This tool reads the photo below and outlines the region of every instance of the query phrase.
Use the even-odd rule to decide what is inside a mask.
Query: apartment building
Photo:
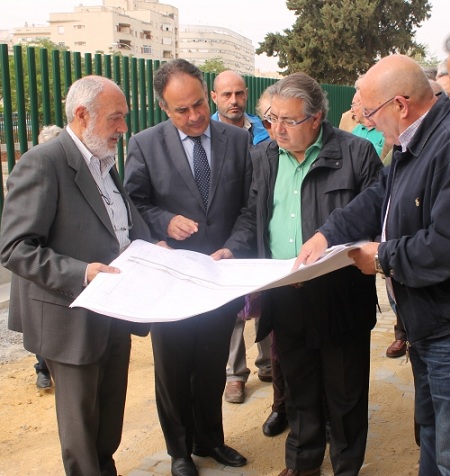
[[[188,25],[180,25],[178,56],[190,61],[200,67],[206,60],[220,59],[224,64],[226,68],[234,70],[244,75],[254,75],[255,71],[255,50],[250,39],[244,37],[229,29],[216,26]]]
[[[98,6],[77,6],[72,13],[50,13],[49,23],[48,27],[25,27],[15,29],[13,35],[13,43],[17,44],[23,41],[30,42],[37,38],[47,38],[54,43],[82,53],[113,53],[118,50],[124,55],[132,55],[139,58],[169,60],[177,57],[178,37],[178,9],[167,4],[160,4],[158,0],[103,0],[103,4]]]
[[[179,13],[177,8],[167,4],[159,3],[159,0],[103,0],[102,5],[96,6],[78,6],[70,13],[50,13],[49,24],[45,26],[25,26],[14,30],[10,44],[25,42],[31,43],[39,38],[48,39],[54,43],[66,47],[72,51],[111,54],[118,51],[125,55],[154,60],[169,60],[177,58],[184,58],[199,66],[208,60],[220,59],[227,69],[232,69],[244,75],[255,75],[255,49],[252,44],[251,40],[229,29],[218,26],[186,25],[179,27]]]

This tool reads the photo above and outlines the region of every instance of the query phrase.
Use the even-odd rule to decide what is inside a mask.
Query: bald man
[[[246,113],[248,93],[244,78],[239,74],[231,70],[226,70],[216,76],[211,97],[218,109],[211,117],[212,119],[246,129],[249,133],[249,139],[253,145],[270,139],[269,134],[261,119],[257,116]],[[224,395],[227,402],[239,404],[245,401],[245,385],[250,374],[250,370],[247,365],[245,340],[244,339],[245,318],[238,315],[231,339],[227,368],[227,382]],[[270,350],[270,337],[257,344],[258,354],[255,363],[258,370],[258,378],[262,381],[272,381]],[[254,318],[255,328],[257,333],[259,320]]]
[[[415,418],[420,427],[420,463],[419,476],[450,475],[450,447],[447,440],[450,430],[450,158],[450,99],[444,95],[436,97],[420,65],[406,56],[392,55],[381,60],[369,70],[361,84],[361,98],[365,117],[395,145],[392,166],[384,169],[378,183],[360,194],[346,207],[333,213],[325,224],[301,249],[295,265],[314,262],[328,246],[378,235],[382,236],[381,243],[369,242],[356,251],[350,253],[359,269],[367,274],[379,273],[385,276],[389,292],[396,302],[397,312],[406,330],[415,385]]]
[[[211,94],[211,97],[217,107],[217,112],[212,115],[212,119],[220,121],[246,129],[250,133],[252,142],[255,145],[265,140],[269,139],[269,135],[258,116],[253,115],[246,113],[247,102],[248,98],[248,89],[246,86],[244,78],[239,74],[231,70],[226,70],[216,76]]]

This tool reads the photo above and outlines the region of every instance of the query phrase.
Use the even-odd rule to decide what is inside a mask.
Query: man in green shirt
[[[263,295],[263,306],[257,339],[262,339],[273,329],[279,359],[286,384],[286,409],[290,430],[286,443],[286,467],[279,476],[310,476],[319,475],[326,448],[325,408],[331,421],[330,454],[335,475],[357,475],[364,459],[368,422],[368,401],[370,334],[376,320],[376,293],[374,280],[350,266],[295,287],[288,286],[268,291]],[[342,207],[375,180],[382,164],[371,143],[334,127],[326,120],[328,102],[319,84],[304,73],[295,73],[280,80],[274,87],[268,119],[275,135],[275,141],[259,144],[251,150],[254,172],[248,209],[241,219],[255,220],[259,257],[283,259],[295,258],[303,242],[311,237],[335,208]]]
[[[376,150],[378,155],[381,157],[383,149],[385,143],[385,139],[383,133],[374,128],[374,126],[370,124],[370,122],[365,119],[362,113],[362,109],[360,95],[359,90],[354,95],[351,107],[354,114],[356,120],[358,124],[352,131],[352,135],[353,134],[368,140],[373,144]],[[389,146],[388,150],[391,148]]]

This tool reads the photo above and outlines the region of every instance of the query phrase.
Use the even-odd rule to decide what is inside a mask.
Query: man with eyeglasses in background
[[[324,407],[328,407],[331,424],[330,455],[335,475],[357,475],[364,461],[368,424],[368,401],[370,350],[370,333],[376,322],[376,294],[374,277],[368,277],[350,266],[295,287],[287,286],[264,292],[258,339],[262,339],[273,329],[280,362],[286,385],[286,408],[290,431],[286,440],[285,468],[279,476],[319,476],[326,447],[326,417]],[[359,193],[374,182],[383,166],[372,144],[365,140],[333,127],[327,122],[328,100],[319,84],[305,73],[294,73],[275,84],[272,91],[271,107],[266,116],[270,123],[276,141],[257,145],[251,151],[254,173],[248,208],[241,219],[256,219],[259,256],[263,258],[288,259],[296,257],[303,242],[311,237],[335,208],[343,207]]]
[[[450,430],[450,224],[450,99],[444,95],[436,96],[420,65],[412,59],[402,55],[393,55],[382,59],[368,71],[361,85],[361,97],[365,116],[395,144],[391,167],[384,170],[378,183],[361,193],[349,206],[335,212],[315,236],[303,246],[295,265],[315,262],[326,247],[373,234],[381,234],[381,243],[371,242],[350,253],[359,269],[367,275],[384,274],[389,290],[396,303],[396,309],[406,331],[415,385],[415,420],[420,426],[420,476],[450,475],[450,448],[448,443]]]
[[[377,152],[381,159],[382,159],[381,155],[384,147],[385,142],[384,135],[379,131],[377,131],[363,115],[360,96],[360,92],[358,90],[354,96],[352,101],[351,108],[355,115],[355,119],[358,123],[356,127],[351,131],[355,136],[361,137],[370,141],[374,146]]]

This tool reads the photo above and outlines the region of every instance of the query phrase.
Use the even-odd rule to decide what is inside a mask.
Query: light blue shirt
[[[190,137],[180,130],[178,128],[178,132],[184,148],[193,176],[195,176],[194,171],[193,155],[194,141]],[[201,136],[201,142],[204,149],[205,150],[210,168],[211,168],[211,135],[210,126],[208,126]]]

